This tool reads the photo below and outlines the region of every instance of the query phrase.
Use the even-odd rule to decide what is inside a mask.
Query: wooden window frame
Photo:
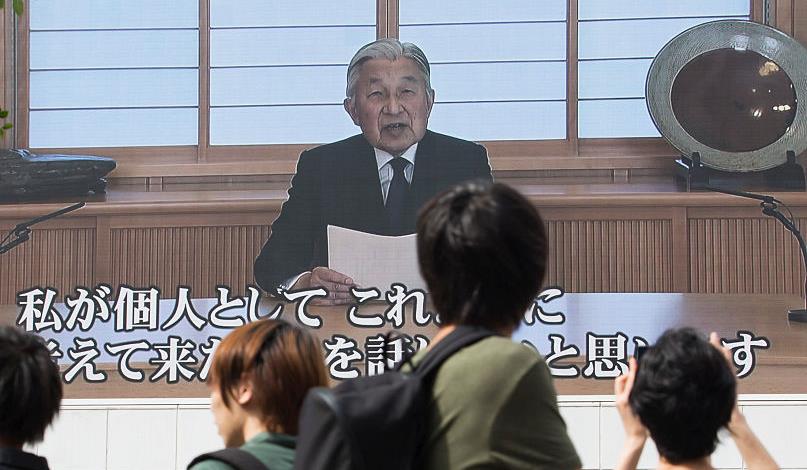
[[[31,149],[35,152],[106,155],[117,159],[118,167],[112,177],[213,176],[222,176],[294,173],[299,152],[320,144],[225,145],[212,147],[209,143],[210,96],[210,0],[199,0],[199,84],[198,145],[181,146],[59,148]],[[566,139],[534,140],[482,141],[488,149],[494,170],[544,170],[668,168],[677,151],[661,138],[624,138],[582,139],[578,137],[578,0],[567,0],[567,61]],[[26,148],[29,140],[29,16],[27,12],[16,20],[16,64],[14,60],[13,37],[13,15],[5,13],[0,38],[5,60],[2,77],[6,92],[0,98],[4,105],[14,102],[14,142],[17,147]],[[376,37],[399,37],[399,0],[376,0]],[[775,19],[774,25],[792,34],[794,18],[794,0],[769,0]],[[748,0],[752,20],[762,22],[764,0]],[[4,81],[9,77],[16,78],[16,97],[13,87]]]

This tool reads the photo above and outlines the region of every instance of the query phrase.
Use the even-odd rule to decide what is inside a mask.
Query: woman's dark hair
[[[318,386],[327,386],[327,379],[323,357],[318,343],[309,333],[284,321],[263,319],[241,326],[227,335],[216,349],[210,371],[209,380],[213,387],[217,387],[224,404],[229,407],[230,401],[242,380],[251,380],[253,388],[253,398],[264,419],[264,423],[270,431],[295,435],[298,431],[298,418],[304,397],[310,388]]]
[[[47,427],[58,413],[63,393],[59,368],[53,361],[47,347],[40,336],[9,326],[0,326],[0,439],[12,445],[19,445],[41,441]]]
[[[630,406],[649,431],[656,444],[659,454],[671,463],[676,464],[709,456],[716,448],[718,430],[729,422],[736,399],[736,379],[723,355],[695,330],[690,328],[671,329],[663,334],[655,345],[647,349],[642,358],[629,400]]]
[[[530,202],[515,190],[503,184],[477,183],[473,182],[460,185],[435,197],[420,212],[417,224],[417,250],[421,273],[427,284],[435,307],[444,324],[473,324],[496,330],[516,327],[522,318],[526,309],[539,291],[544,277],[547,247],[544,225],[537,211]]]

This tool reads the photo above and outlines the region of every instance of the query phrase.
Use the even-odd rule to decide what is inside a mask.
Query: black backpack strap
[[[442,363],[452,355],[461,349],[482,339],[495,335],[496,334],[486,328],[464,325],[459,325],[453,331],[440,341],[427,353],[414,372],[420,376],[425,378],[437,370]]]
[[[238,448],[226,448],[221,450],[203,454],[196,457],[188,464],[188,470],[198,463],[207,460],[217,460],[225,463],[237,470],[269,470],[267,466],[263,464],[260,460],[250,453]]]

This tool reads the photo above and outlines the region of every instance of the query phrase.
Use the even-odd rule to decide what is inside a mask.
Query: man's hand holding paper
[[[350,289],[356,286],[351,277],[331,269],[319,266],[313,269],[311,272],[303,274],[292,287],[293,290],[306,289],[315,289],[321,287],[325,288],[328,293],[328,297],[316,297],[310,302],[315,305],[336,305],[350,303],[353,298],[350,293]]]

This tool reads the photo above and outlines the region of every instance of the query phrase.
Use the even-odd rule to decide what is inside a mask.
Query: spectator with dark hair
[[[215,351],[208,381],[211,392],[211,409],[220,435],[228,448],[238,447],[272,470],[292,469],[299,414],[305,395],[310,388],[328,385],[324,362],[318,343],[310,334],[284,321],[264,319],[247,324],[236,329],[226,336]],[[197,457],[189,467],[193,470],[232,470],[233,466],[221,454],[212,453]],[[242,460],[244,452],[236,452]]]
[[[640,365],[631,357],[629,373],[618,378],[615,382],[616,403],[626,431],[627,437],[618,469],[635,469],[649,432],[656,445],[660,458],[658,468],[711,469],[710,456],[714,451],[718,442],[717,432],[723,427],[727,427],[750,470],[779,468],[751,430],[737,406],[737,388],[728,350],[723,348],[715,332],[708,341],[691,328],[669,329],[642,356]]]
[[[29,470],[47,470],[49,467],[46,459],[21,450],[24,444],[42,441],[46,429],[58,413],[62,396],[62,385],[58,367],[53,361],[43,340],[38,335],[27,333],[11,326],[0,326],[0,469]]]
[[[440,195],[423,207],[417,222],[417,249],[420,268],[441,321],[441,327],[432,342],[432,347],[460,325],[473,325],[489,329],[497,334],[465,347],[447,359],[438,370],[431,391],[430,415],[421,468],[430,469],[500,468],[519,469],[573,469],[581,466],[558,409],[550,374],[544,360],[532,350],[509,339],[542,285],[547,255],[547,243],[543,222],[533,205],[512,188],[502,184],[466,183]],[[414,368],[425,355],[420,353],[413,358]]]

